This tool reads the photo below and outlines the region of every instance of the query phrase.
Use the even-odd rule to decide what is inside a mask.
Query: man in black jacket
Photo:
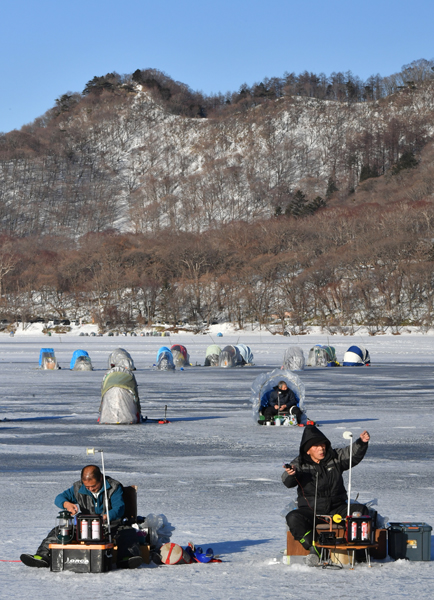
[[[312,554],[307,564],[314,564],[318,562],[317,553],[314,547],[314,534],[313,530],[315,499],[316,495],[316,515],[333,515],[338,514],[346,518],[348,505],[348,497],[344,485],[342,473],[350,468],[350,447],[335,450],[326,436],[316,426],[309,426],[304,429],[300,447],[300,454],[289,466],[285,466],[285,471],[282,475],[282,480],[285,486],[289,488],[297,486],[298,500],[298,509],[289,512],[286,518],[291,534]],[[364,431],[352,446],[352,466],[356,466],[364,457],[367,450],[370,437],[368,432]],[[350,513],[359,512],[366,515],[366,507],[360,504],[350,504]],[[322,522],[318,517],[316,522]]]
[[[297,403],[297,399],[293,391],[290,389],[285,381],[280,381],[277,386],[275,386],[270,394],[267,406],[262,410],[266,421],[270,420],[278,415],[288,414],[294,414],[297,420],[297,424],[300,424],[302,412]]]

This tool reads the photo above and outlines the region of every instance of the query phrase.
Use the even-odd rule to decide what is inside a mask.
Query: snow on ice
[[[300,338],[225,332],[220,344],[246,343],[255,355],[254,367],[223,369],[194,366],[175,372],[159,372],[152,367],[162,338],[124,338],[20,335],[0,337],[1,419],[9,419],[0,424],[1,472],[1,560],[17,560],[22,552],[33,552],[53,524],[58,511],[52,500],[75,481],[87,460],[84,449],[89,446],[104,449],[107,472],[126,484],[137,484],[139,514],[164,513],[176,528],[171,540],[184,546],[190,541],[221,553],[224,563],[154,567],[145,565],[135,571],[115,571],[104,574],[53,573],[42,569],[30,569],[16,562],[0,562],[0,594],[7,599],[39,599],[111,596],[115,597],[172,599],[179,597],[233,600],[241,598],[305,599],[316,598],[431,598],[434,593],[433,562],[386,561],[350,570],[331,571],[279,563],[287,532],[281,511],[296,495],[281,484],[282,464],[297,456],[302,428],[260,428],[252,419],[249,397],[251,383],[260,372],[280,366],[285,348],[290,344],[300,345],[306,354],[315,342],[335,345],[339,360],[352,343],[365,344],[371,355],[372,367],[308,369],[299,374],[306,386],[306,409],[309,417],[318,421],[334,446],[346,445],[341,434],[349,428],[355,436],[366,428],[372,436],[366,459],[354,469],[352,488],[362,502],[378,497],[378,511],[393,521],[423,521],[434,526],[432,465],[434,412],[433,390],[434,336],[331,337],[312,335]],[[99,426],[96,422],[100,400],[100,387],[110,350],[123,345],[133,356],[144,416],[162,418],[166,404],[171,425]],[[206,346],[216,341],[211,336],[174,335],[169,342],[185,344],[194,365],[204,364]],[[71,372],[68,367],[74,349],[88,350],[95,368],[94,372]],[[40,347],[53,346],[62,371],[42,371],[37,368]]]

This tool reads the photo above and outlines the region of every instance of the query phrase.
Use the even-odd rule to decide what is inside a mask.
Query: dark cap
[[[304,429],[302,439],[300,445],[300,454],[306,453],[312,446],[316,445],[325,444],[327,451],[331,444],[329,440],[316,426],[306,426]]]

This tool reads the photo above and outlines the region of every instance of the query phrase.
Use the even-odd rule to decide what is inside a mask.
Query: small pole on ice
[[[350,510],[351,492],[351,485],[352,463],[352,443],[351,441],[350,448],[349,473],[348,494],[348,500],[347,515],[349,518],[350,514]],[[345,431],[343,434],[343,438],[349,440],[353,441],[352,440],[353,436],[351,431]]]
[[[315,489],[314,510],[313,531],[313,546],[315,546],[316,528],[316,522],[317,502],[318,481],[318,471],[316,471],[316,480]]]

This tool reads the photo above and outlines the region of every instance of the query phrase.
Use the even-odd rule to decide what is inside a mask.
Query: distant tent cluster
[[[124,348],[117,348],[108,356],[108,370],[104,377],[101,388],[101,401],[98,422],[102,424],[135,424],[141,422],[141,410],[137,384],[135,377],[132,371],[135,370],[134,362],[130,354]],[[92,371],[93,367],[88,352],[84,350],[75,350],[72,356],[70,364],[70,371]],[[42,348],[40,352],[39,363],[40,368],[53,370],[60,369],[53,348]]]
[[[190,357],[185,346],[176,344],[169,348],[165,346],[160,347],[157,353],[156,361],[155,365],[158,370],[168,371],[172,371],[178,368],[181,370],[190,365]]]
[[[70,370],[81,371],[92,371],[93,369],[90,357],[87,351],[83,350],[75,350],[72,356],[70,364]],[[39,367],[42,369],[51,370],[60,369],[57,359],[53,348],[43,348],[40,350],[39,363]]]
[[[334,347],[327,345],[315,345],[310,350],[306,364],[302,348],[295,346],[287,348],[284,353],[282,369],[291,371],[304,370],[305,366],[312,367],[333,367],[340,366],[336,356],[336,352]],[[368,350],[362,346],[358,345],[352,345],[344,355],[342,366],[370,366],[370,358]]]
[[[252,365],[254,357],[252,352],[249,346],[242,344],[225,346],[223,350],[217,345],[214,344],[207,347],[204,366],[210,366],[226,368],[239,366]]]

